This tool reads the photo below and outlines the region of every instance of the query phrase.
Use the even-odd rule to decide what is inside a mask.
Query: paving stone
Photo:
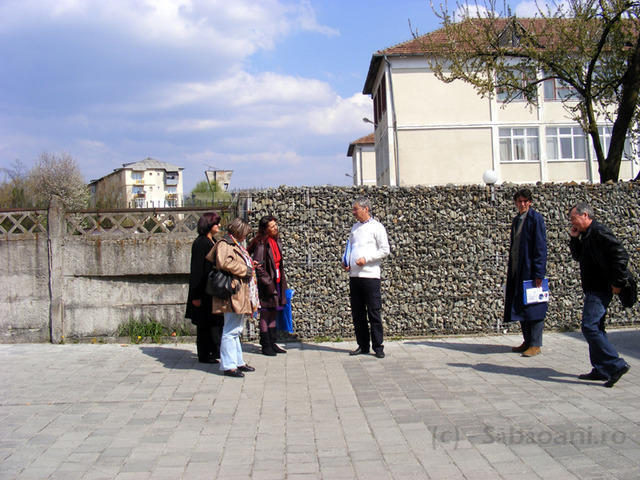
[[[0,392],[0,478],[129,479],[209,478],[283,479],[304,478],[359,479],[378,478],[525,479],[532,478],[635,479],[640,468],[640,433],[636,430],[640,415],[640,368],[634,368],[612,389],[604,389],[599,383],[577,381],[576,374],[588,370],[587,346],[579,333],[545,333],[544,354],[528,360],[510,353],[508,347],[520,343],[519,335],[468,337],[385,342],[388,357],[382,362],[371,356],[350,357],[347,352],[355,343],[289,345],[289,354],[267,359],[255,347],[247,346],[246,360],[258,370],[242,379],[225,378],[215,369],[198,365],[193,345],[5,345],[0,345],[0,381],[4,388]],[[640,359],[640,329],[611,330],[610,336],[625,339],[620,350],[630,364]],[[44,357],[51,369],[45,373],[35,368]]]

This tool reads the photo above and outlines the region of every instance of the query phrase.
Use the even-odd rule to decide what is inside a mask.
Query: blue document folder
[[[542,282],[542,286],[538,288],[535,285],[535,280],[527,280],[523,281],[523,301],[524,305],[528,305],[538,303],[549,302],[549,292],[548,279],[544,278]]]
[[[350,244],[349,240],[347,240],[346,247],[344,253],[342,257],[342,262],[343,266],[347,267],[350,266],[351,247]]]

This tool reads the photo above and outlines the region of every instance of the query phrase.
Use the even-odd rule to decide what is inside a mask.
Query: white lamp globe
[[[498,181],[498,177],[497,173],[493,170],[489,169],[490,170],[487,170],[483,173],[482,178],[485,184],[489,185],[493,185]]]

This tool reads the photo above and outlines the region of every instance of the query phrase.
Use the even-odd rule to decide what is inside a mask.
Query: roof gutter
[[[399,186],[399,151],[397,129],[396,110],[395,106],[393,85],[391,73],[391,64],[386,54],[384,56],[386,77],[388,78],[389,88],[389,96],[392,115],[393,140],[394,156],[395,178],[395,186]]]

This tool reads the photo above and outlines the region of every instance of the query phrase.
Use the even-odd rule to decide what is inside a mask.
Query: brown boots
[[[511,348],[511,351],[517,353],[522,353],[523,356],[528,357],[532,357],[541,354],[541,347],[533,346],[529,346],[523,342],[520,346]]]
[[[522,353],[522,356],[527,357],[532,357],[540,354],[541,352],[541,348],[536,346],[531,346]]]

